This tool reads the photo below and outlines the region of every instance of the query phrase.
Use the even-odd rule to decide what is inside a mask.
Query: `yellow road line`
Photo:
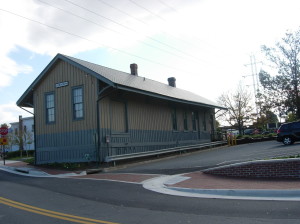
[[[46,216],[64,220],[75,222],[77,223],[90,224],[100,223],[105,224],[119,224],[117,223],[111,222],[93,219],[77,216],[67,214],[44,209],[38,207],[32,206],[18,202],[8,199],[1,197],[0,198],[0,203],[16,208],[30,212]]]

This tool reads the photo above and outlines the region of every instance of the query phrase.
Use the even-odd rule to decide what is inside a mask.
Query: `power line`
[[[193,74],[192,73],[183,69],[167,65],[150,59],[136,55],[126,51],[116,48],[112,47],[107,45],[101,44],[98,42],[81,36],[64,30],[47,24],[41,22],[27,17],[21,15],[4,9],[0,8],[0,11],[2,11],[7,13],[18,17],[29,21],[46,27],[53,29],[57,31],[62,32],[80,39],[96,44],[100,46],[104,46],[111,49],[127,55],[141,59],[145,61],[151,62],[151,63],[167,67],[173,70],[185,72],[191,74]]]
[[[165,21],[165,19],[158,15],[159,14],[154,13],[148,9],[132,0],[127,0],[129,1],[135,5],[143,9],[152,15],[162,20],[163,21]]]
[[[147,27],[151,27],[152,26],[148,23],[128,13],[127,12],[116,7],[111,4],[108,3],[103,0],[96,0],[107,6],[114,9],[123,14],[143,24],[149,26]],[[160,29],[159,31],[164,34],[180,41],[188,45],[193,47],[197,47],[198,49],[202,50],[202,48],[198,48],[200,47],[196,45],[185,40],[181,38],[179,38],[169,33],[166,33],[164,30]],[[158,1],[160,2],[166,6],[163,2],[162,1]],[[174,11],[178,12],[175,8]],[[172,7],[168,6],[167,7],[171,8]]]
[[[173,11],[178,13],[178,11],[173,7],[167,4],[163,1],[159,0],[156,0],[165,6],[166,7],[172,10]]]
[[[205,43],[205,44],[210,46],[210,48],[214,48],[216,50],[215,53],[216,53],[222,57],[224,57],[224,55],[221,55],[218,49],[210,43],[201,39],[196,36],[194,36],[194,38],[201,42]],[[176,13],[180,15],[181,14],[177,9],[173,7],[161,0],[156,0],[166,7],[170,9]],[[179,39],[187,44],[191,45],[192,46],[196,47],[201,50],[204,49],[202,48],[197,45],[193,43],[188,42],[185,40],[178,38]],[[224,53],[227,55],[229,54]]]
[[[69,0],[63,0],[69,3],[76,6],[91,13],[100,17],[111,22],[127,29],[136,33],[140,33],[139,32],[135,30],[130,27],[124,25],[116,21],[106,17],[100,14],[82,6],[73,2]],[[185,52],[180,49],[174,47],[170,45],[156,39],[152,37],[147,35],[142,35],[145,37],[151,40],[168,47],[175,50],[180,53],[185,55],[197,61],[198,62],[199,60],[203,61],[205,60],[203,60]]]
[[[112,29],[108,27],[102,25],[91,20],[85,18],[76,14],[66,10],[50,4],[41,0],[37,0],[40,2],[44,4],[54,8],[63,12],[71,15],[93,24],[102,28],[110,31],[120,35],[122,35],[124,34],[120,32]],[[176,57],[184,58],[184,57],[180,55],[170,51],[160,48],[145,42],[144,41],[136,40],[136,41],[141,43],[147,46],[151,47],[169,54],[173,56],[178,56]]]

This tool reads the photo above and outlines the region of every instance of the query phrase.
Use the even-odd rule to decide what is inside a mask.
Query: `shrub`
[[[14,151],[12,152],[7,152],[6,157],[8,159],[19,157],[20,157],[20,151]],[[34,150],[27,150],[28,154],[29,158],[30,157],[34,156]],[[26,155],[26,151],[24,149],[23,154],[24,155]]]

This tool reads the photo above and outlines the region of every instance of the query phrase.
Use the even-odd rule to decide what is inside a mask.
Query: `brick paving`
[[[259,189],[270,189],[275,190],[286,189],[284,190],[293,189],[300,189],[300,179],[296,180],[292,179],[289,180],[285,179],[260,179],[238,178],[218,176],[216,175],[205,174],[201,172],[195,172],[193,173],[185,174],[184,177],[189,177],[191,178],[183,181],[169,186],[176,187],[188,188],[203,189],[248,189],[252,190]]]
[[[258,189],[283,190],[300,190],[300,179],[255,179],[219,176],[217,175],[205,174],[200,171],[197,172],[189,173],[181,175],[181,177],[188,177],[188,179],[183,178],[181,182],[165,185],[171,187],[185,188],[198,189],[245,189],[254,190]],[[68,176],[74,178],[118,181],[130,183],[136,183],[140,184],[144,181],[149,180],[156,177],[162,176],[158,174],[146,174],[124,173],[97,173],[93,174],[78,176]],[[12,162],[12,161],[8,163],[7,162],[6,166],[19,168],[23,167],[45,172],[51,175],[65,174],[76,173],[78,174],[82,171],[70,171],[48,168],[31,166],[26,163],[22,162]]]
[[[29,165],[27,165],[29,164],[21,161],[9,162],[11,161],[6,161],[6,166],[11,167],[33,167]],[[1,165],[4,163],[1,161],[2,162]]]

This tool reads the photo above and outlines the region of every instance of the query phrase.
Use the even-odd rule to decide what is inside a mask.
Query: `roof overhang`
[[[64,61],[91,75],[100,80],[106,83],[111,86],[114,86],[115,84],[109,80],[103,77],[99,74],[75,62],[61,54],[57,54],[45,68],[22,95],[18,100],[16,104],[20,107],[26,107],[33,108],[34,106],[33,97],[33,93],[36,87],[40,82],[47,74],[56,63],[60,60]]]
[[[201,103],[179,99],[163,95],[151,92],[145,91],[138,89],[131,88],[126,86],[118,85],[117,84],[116,88],[126,91],[140,94],[150,96],[156,98],[174,102],[179,103],[191,105],[195,106],[199,106],[209,108],[214,108],[223,110],[227,110],[227,108],[216,105],[213,105]]]

